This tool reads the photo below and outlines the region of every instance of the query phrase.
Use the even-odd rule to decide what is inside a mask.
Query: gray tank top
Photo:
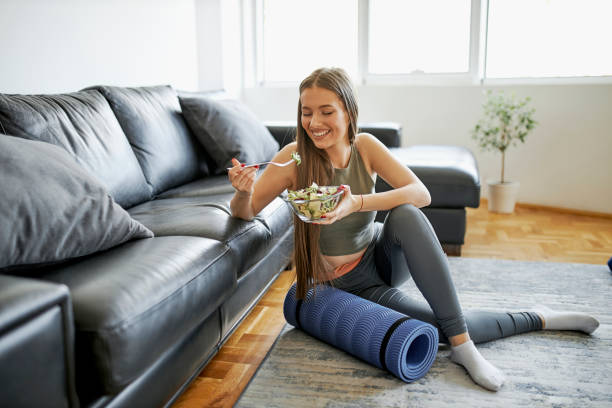
[[[319,246],[322,254],[332,256],[345,255],[355,253],[368,246],[373,238],[374,231],[373,224],[376,214],[375,210],[370,212],[355,212],[344,218],[329,225],[321,225]],[[373,193],[375,182],[369,174],[354,143],[351,147],[351,156],[347,167],[342,169],[334,169],[334,176],[330,185],[337,186],[344,184],[350,185],[352,195]]]

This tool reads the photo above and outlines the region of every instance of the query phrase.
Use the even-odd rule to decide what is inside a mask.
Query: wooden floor
[[[603,264],[612,256],[612,217],[602,217],[579,215],[518,205],[514,214],[506,215],[488,213],[485,202],[479,209],[467,209],[467,231],[462,253],[464,257]],[[213,359],[175,404],[173,408],[232,407],[263,359],[285,323],[282,311],[284,296],[294,280],[294,271],[284,271]]]

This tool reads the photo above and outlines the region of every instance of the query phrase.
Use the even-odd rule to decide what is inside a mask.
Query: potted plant
[[[508,96],[502,92],[494,93],[490,89],[487,93],[487,99],[483,106],[483,118],[478,121],[472,132],[472,138],[476,140],[483,151],[497,151],[501,153],[501,179],[487,182],[489,195],[488,206],[489,211],[504,213],[513,213],[520,183],[516,181],[508,181],[505,177],[505,158],[506,150],[511,146],[516,146],[519,142],[524,143],[526,137],[537,123],[532,117],[536,109],[529,107],[530,96],[518,101],[514,94]]]

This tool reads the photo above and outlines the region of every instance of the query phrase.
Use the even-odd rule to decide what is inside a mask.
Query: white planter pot
[[[520,185],[520,182],[506,182],[502,183],[498,181],[494,182],[488,181],[488,210],[492,212],[501,213],[513,213]]]

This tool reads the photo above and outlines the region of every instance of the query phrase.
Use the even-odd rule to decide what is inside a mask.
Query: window
[[[612,76],[612,54],[609,43],[612,38],[612,25],[607,21],[612,14],[612,0],[312,0],[243,0],[243,5],[256,4],[254,22],[256,63],[247,77],[261,84],[298,81],[320,66],[336,66],[344,68],[355,81],[366,83],[450,83],[469,84],[488,79],[605,76]],[[244,61],[254,61],[246,56]]]
[[[315,69],[324,66],[342,67],[354,78],[357,74],[357,33],[357,2],[353,0],[336,0],[332,1],[322,0],[263,0],[263,21],[262,28],[263,42],[260,56],[263,60],[263,74],[260,81],[267,82],[300,81]]]
[[[470,38],[470,0],[376,0],[369,2],[369,18],[368,71],[372,74],[444,73],[465,73],[469,72]]]
[[[606,0],[490,0],[488,30],[486,72],[486,77],[508,78],[517,77],[556,77],[612,75],[612,55],[610,43],[612,39],[612,26],[609,21],[612,16],[612,1]]]

